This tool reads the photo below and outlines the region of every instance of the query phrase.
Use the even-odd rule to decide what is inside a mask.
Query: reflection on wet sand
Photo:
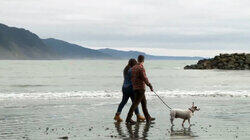
[[[185,128],[186,127],[181,127],[183,128],[178,130],[177,128],[175,131],[173,126],[171,126],[170,137],[171,135],[170,139],[177,139],[181,138],[184,139],[182,138],[189,139],[194,139],[195,137],[199,137],[198,136],[194,134],[195,133],[191,131],[191,127]]]
[[[121,123],[117,122],[113,123],[115,124],[115,129],[116,127],[117,132],[121,139],[125,140],[128,139],[146,139],[148,136],[149,129],[152,125],[152,123],[137,123],[134,125],[130,125],[126,124],[127,134],[125,131],[125,134],[121,126]],[[142,126],[144,125],[141,135],[140,132],[140,127]]]

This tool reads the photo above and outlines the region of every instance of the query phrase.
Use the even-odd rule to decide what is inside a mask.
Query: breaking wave
[[[78,99],[85,98],[121,98],[122,93],[119,91],[106,90],[104,91],[79,91],[59,92],[40,92],[20,93],[0,93],[0,100],[19,99],[52,99],[73,98],[80,98]],[[241,90],[235,91],[220,91],[216,90],[210,91],[194,91],[174,90],[168,90],[164,91],[156,91],[158,95],[159,95],[164,98],[165,97],[194,97],[192,96],[199,97],[232,97],[245,98],[249,98],[250,96],[250,91],[245,91]],[[151,92],[146,92],[147,98],[150,99],[155,96],[155,94]]]

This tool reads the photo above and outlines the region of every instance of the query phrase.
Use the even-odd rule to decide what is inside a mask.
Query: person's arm
[[[143,68],[141,68],[140,73],[140,75],[142,79],[145,83],[148,87],[149,85],[150,90],[153,91],[153,88],[146,75],[145,69]]]

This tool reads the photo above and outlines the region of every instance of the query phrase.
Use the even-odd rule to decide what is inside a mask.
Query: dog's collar
[[[193,110],[189,108],[189,110],[193,113],[195,112]]]

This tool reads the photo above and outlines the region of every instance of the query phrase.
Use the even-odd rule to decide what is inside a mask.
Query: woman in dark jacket
[[[133,103],[134,97],[134,95],[133,88],[131,80],[131,69],[135,64],[136,66],[137,61],[134,59],[130,59],[127,66],[125,67],[123,72],[124,80],[123,86],[122,89],[123,97],[121,102],[118,107],[117,112],[115,115],[114,120],[118,121],[116,122],[120,122],[123,120],[120,117],[120,115],[122,111],[123,108],[127,102],[130,97]],[[135,110],[135,113],[137,117],[137,121],[144,121],[145,119],[144,117],[140,115],[139,110],[137,107]]]

